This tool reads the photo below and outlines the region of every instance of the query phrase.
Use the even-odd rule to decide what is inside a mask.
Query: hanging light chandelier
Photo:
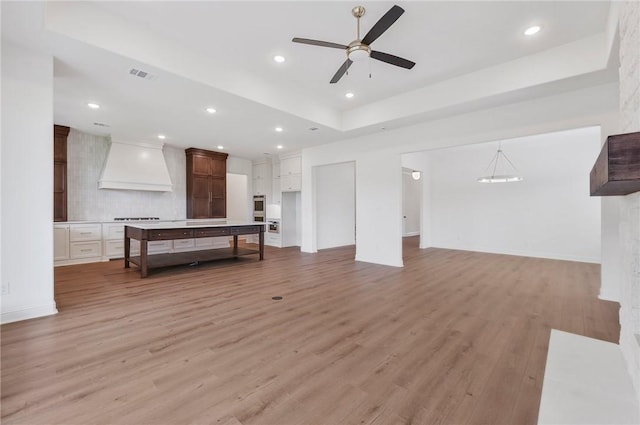
[[[491,170],[491,175],[483,176],[478,178],[477,181],[481,183],[499,183],[518,182],[523,180],[523,178],[513,164],[504,153],[501,148],[501,142],[498,142],[498,149],[485,171]]]

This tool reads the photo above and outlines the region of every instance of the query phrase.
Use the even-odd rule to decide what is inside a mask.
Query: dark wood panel
[[[64,126],[54,125],[54,161],[65,162],[67,161],[67,138],[71,128]]]
[[[212,199],[211,208],[211,217],[214,218],[225,218],[226,216],[226,200],[224,199]]]
[[[195,231],[195,236],[198,237],[208,237],[225,236],[230,235],[230,230],[227,228],[208,228],[204,229],[199,229]]]
[[[226,218],[226,161],[228,154],[193,148],[185,150],[187,157],[187,218]]]
[[[536,424],[550,331],[554,328],[616,343],[619,337],[618,304],[599,300],[600,266],[593,264],[439,249],[418,249],[418,237],[404,239],[404,268],[398,268],[354,261],[354,246],[323,250],[315,254],[301,253],[298,248],[266,248],[268,261],[259,262],[249,258],[173,268],[140,280],[136,269],[123,269],[120,261],[55,268],[55,298],[59,315],[1,325],[2,424],[209,424],[232,425],[319,424],[330,425],[471,424]],[[243,266],[231,267],[231,262],[244,262]]]
[[[602,149],[595,163],[590,175],[590,191],[592,196],[608,196],[625,195],[640,191],[640,132],[609,136]]]
[[[168,254],[156,254],[147,256],[147,263],[149,268],[159,268],[187,264],[195,262],[206,262],[234,258],[238,256],[254,255],[259,253],[257,249],[243,248],[239,248],[235,250],[232,248],[220,248],[218,249],[193,251]],[[136,265],[140,265],[140,256],[130,257],[130,261]]]
[[[194,238],[194,233],[192,229],[152,229],[147,231],[148,233],[148,240],[164,240],[183,239]]]
[[[53,132],[54,153],[53,156],[54,165],[53,186],[53,216],[55,222],[67,221],[67,137],[71,128],[64,126],[54,125]]]
[[[253,234],[259,232],[261,226],[244,226],[240,227],[232,227],[231,230],[231,234],[234,235]]]
[[[216,177],[222,178],[226,179],[226,158],[225,160],[217,159],[217,158],[211,161],[211,176]]]
[[[204,156],[193,156],[193,165],[192,172],[194,175],[211,176],[211,158]]]

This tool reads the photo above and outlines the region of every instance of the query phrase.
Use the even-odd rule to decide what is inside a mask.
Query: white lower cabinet
[[[69,225],[54,225],[54,261],[69,260]]]
[[[97,258],[101,257],[102,253],[101,246],[101,241],[90,241],[86,242],[71,242],[70,247],[70,258],[73,259]]]
[[[59,266],[120,259],[124,257],[124,224],[116,223],[54,223],[54,265]],[[149,254],[157,254],[198,250],[222,248],[231,246],[229,236],[153,241],[149,241],[147,247]],[[134,239],[130,239],[130,254],[135,256],[140,254],[140,242]]]
[[[192,250],[195,246],[195,239],[180,239],[178,240],[174,240],[173,243],[173,249],[176,251],[188,251]]]

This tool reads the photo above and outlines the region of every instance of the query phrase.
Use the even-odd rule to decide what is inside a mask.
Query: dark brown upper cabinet
[[[187,218],[197,219],[204,218],[226,218],[226,162],[228,154],[189,147],[186,151],[187,197]]]
[[[54,125],[53,133],[54,139],[54,149],[53,160],[54,164],[53,177],[53,214],[55,222],[62,222],[67,221],[67,139],[70,129],[69,127]]]

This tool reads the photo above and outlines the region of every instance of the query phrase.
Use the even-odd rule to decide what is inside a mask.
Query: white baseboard
[[[419,230],[414,232],[408,232],[403,234],[403,238],[404,237],[419,236],[420,234]]]
[[[19,321],[41,317],[56,314],[58,313],[55,302],[49,305],[35,306],[13,311],[7,312],[3,312],[0,316],[0,323],[4,324]]]

